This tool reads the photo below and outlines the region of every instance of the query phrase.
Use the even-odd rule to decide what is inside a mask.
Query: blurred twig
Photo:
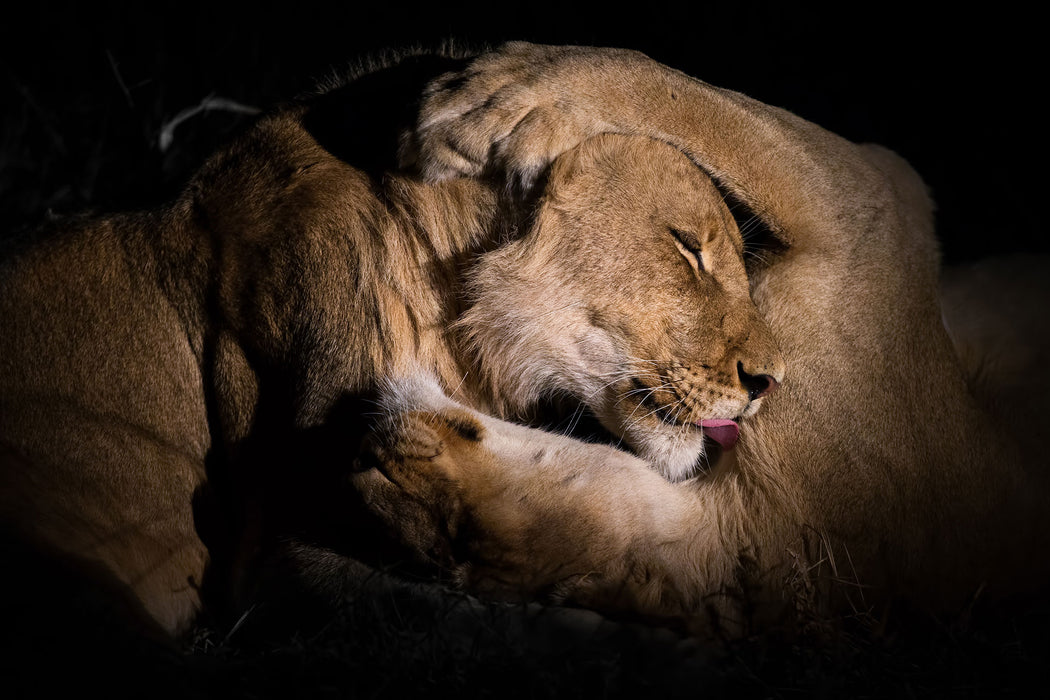
[[[111,52],[107,49],[105,52],[112,71],[124,96],[129,108],[134,109],[134,103],[130,92],[120,72],[116,61]]]
[[[158,148],[162,153],[167,151],[173,143],[175,130],[181,123],[202,113],[210,111],[223,111],[251,115],[259,114],[260,110],[253,106],[245,105],[228,98],[208,95],[198,104],[179,111],[174,117],[163,124],[158,135]]]

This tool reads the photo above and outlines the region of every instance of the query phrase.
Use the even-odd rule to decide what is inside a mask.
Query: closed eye
[[[684,256],[697,273],[705,270],[703,263],[702,252],[696,238],[692,234],[673,228],[669,228],[670,232],[680,253]]]

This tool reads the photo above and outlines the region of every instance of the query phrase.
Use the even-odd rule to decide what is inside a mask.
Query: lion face
[[[526,236],[486,256],[475,276],[476,303],[465,318],[489,375],[507,377],[519,390],[506,392],[512,405],[521,409],[545,392],[566,391],[592,410],[604,426],[671,480],[690,477],[705,454],[705,436],[728,448],[736,441],[738,419],[753,414],[784,377],[784,363],[768,329],[750,299],[740,232],[712,182],[681,153],[667,145],[646,139],[606,135],[590,140],[555,162],[533,228]],[[505,338],[498,348],[484,342],[498,332]]]

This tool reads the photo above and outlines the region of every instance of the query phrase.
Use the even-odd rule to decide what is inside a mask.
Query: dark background
[[[48,212],[66,213],[88,207],[105,210],[147,204],[171,193],[212,147],[246,119],[224,110],[204,113],[181,124],[172,147],[162,154],[156,145],[161,126],[210,94],[261,108],[311,87],[312,80],[372,52],[454,38],[469,45],[494,44],[507,39],[632,47],[705,80],[787,108],[853,140],[881,142],[907,157],[930,184],[939,207],[938,224],[946,257],[954,262],[1011,251],[1050,251],[1043,238],[1043,165],[1047,156],[1041,100],[1045,82],[1045,39],[1035,18],[1002,3],[973,6],[987,9],[933,13],[916,3],[857,9],[831,5],[802,10],[783,4],[673,4],[642,0],[634,6],[488,3],[446,9],[397,3],[323,3],[310,0],[247,4],[192,1],[163,4],[45,0],[4,18],[0,46],[0,231],[10,233],[41,221]]]
[[[946,259],[958,261],[1017,251],[1050,251],[1044,235],[1046,119],[1043,109],[1046,43],[1042,22],[1006,3],[978,4],[983,10],[932,13],[921,4],[879,4],[863,11],[842,3],[804,11],[781,4],[682,4],[637,0],[635,6],[496,3],[446,9],[377,0],[371,5],[293,0],[238,5],[197,0],[161,4],[43,0],[15,9],[9,6],[0,20],[0,242],[57,214],[147,205],[173,193],[210,150],[249,119],[223,110],[203,113],[182,123],[170,148],[161,153],[157,135],[176,115],[210,95],[261,108],[312,87],[314,79],[378,51],[456,38],[466,44],[495,44],[508,39],[630,47],[712,83],[782,106],[853,140],[882,142],[908,158],[928,182],[939,205],[938,224]],[[740,681],[754,692],[733,697],[804,697],[803,688],[825,697],[973,697],[1022,687],[1032,679],[1044,688],[1050,648],[1044,616],[1031,618],[1022,644],[1013,617],[1004,621],[1002,634],[961,634],[954,625],[923,627],[912,637],[852,641],[834,648],[787,645],[772,652],[760,641],[739,651],[738,656],[673,689],[688,697]],[[431,673],[446,657],[440,637],[417,650],[416,636],[391,647],[406,626],[399,608],[393,632],[382,639],[343,633],[337,624],[323,640],[252,654],[206,637],[194,642],[194,673],[262,697],[307,697],[306,678],[332,696],[332,688],[352,688],[363,696],[401,685],[440,689],[455,678],[460,688],[490,677],[509,687],[507,697],[527,696],[555,677],[543,697],[570,696],[566,678],[593,692],[618,676],[626,689],[654,688],[673,659],[655,667],[640,654],[509,656],[499,644],[483,661]],[[388,622],[359,621],[352,612],[345,628],[379,630]]]

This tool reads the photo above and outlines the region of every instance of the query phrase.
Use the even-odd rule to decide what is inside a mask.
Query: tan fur
[[[723,621],[743,620],[744,601],[768,603],[770,612],[787,603],[796,578],[829,568],[838,580],[835,599],[862,606],[900,597],[935,610],[957,609],[978,593],[991,598],[1035,590],[1046,582],[1047,510],[1043,450],[1029,454],[977,404],[942,321],[938,293],[938,259],[929,200],[918,176],[897,156],[879,147],[855,145],[784,111],[700,82],[629,51],[514,43],[477,59],[464,73],[447,75],[429,90],[412,156],[434,180],[499,167],[526,186],[559,154],[601,131],[640,134],[672,144],[686,153],[764,220],[785,248],[752,270],[752,294],[786,360],[788,379],[748,423],[737,449],[709,475],[677,484],[658,478],[640,461],[606,446],[578,444],[558,435],[524,434],[516,427],[476,414],[486,437],[481,445],[446,442],[441,458],[414,465],[428,474],[416,483],[436,485],[470,521],[453,545],[463,579],[472,586],[558,591],[581,604],[682,618],[706,629],[712,611]],[[406,424],[425,420],[440,437],[440,416],[465,410],[409,386],[389,410],[407,411]],[[385,475],[396,486],[404,469]]]
[[[72,223],[5,264],[0,277],[0,518],[5,534],[82,564],[92,577],[99,572],[166,635],[184,631],[205,604],[205,583],[235,596],[286,511],[297,479],[311,468],[304,449],[320,451],[322,428],[333,427],[335,471],[348,470],[358,449],[352,434],[363,418],[338,419],[346,398],[369,394],[385,382],[424,372],[468,407],[507,418],[529,413],[553,391],[575,396],[671,476],[686,476],[704,451],[700,419],[753,413],[761,400],[751,401],[739,370],[783,379],[783,361],[748,295],[739,233],[708,178],[672,147],[642,138],[604,137],[585,144],[559,161],[529,230],[504,207],[498,190],[468,179],[426,184],[410,176],[387,175],[379,182],[326,149],[311,130],[323,98],[278,109],[208,161],[174,202],[153,212]],[[396,521],[418,546],[430,508],[415,514],[399,506]],[[670,226],[693,238],[705,269],[675,242]],[[622,400],[634,376],[654,387],[649,398]],[[306,493],[306,502],[320,504],[330,493]]]
[[[750,301],[739,230],[710,180],[684,157],[665,145],[606,136],[594,138],[555,162],[531,233],[487,256],[472,274],[473,305],[460,320],[469,351],[479,358],[480,379],[499,400],[497,415],[522,413],[546,393],[569,394],[592,409],[604,425],[672,480],[693,474],[699,454],[703,454],[703,434],[695,426],[704,418],[734,418],[755,413],[763,399],[750,398],[746,378],[765,375],[779,382],[784,378],[784,365],[765,324]],[[675,238],[695,247],[694,255]]]

